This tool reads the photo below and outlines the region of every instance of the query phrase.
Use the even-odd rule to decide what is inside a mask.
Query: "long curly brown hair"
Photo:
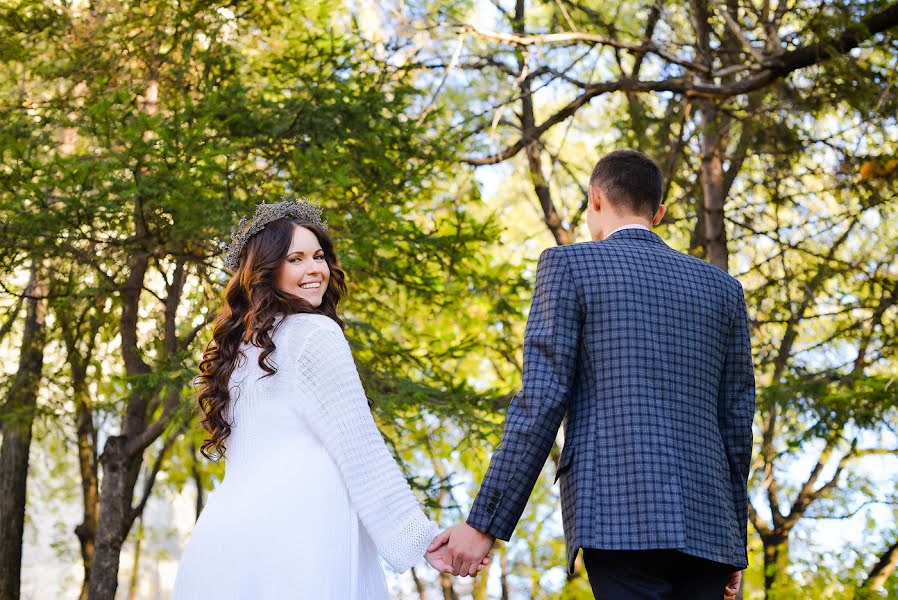
[[[198,400],[202,413],[201,424],[210,435],[201,446],[201,453],[212,461],[225,455],[227,438],[232,430],[226,412],[230,400],[229,381],[241,354],[240,347],[243,342],[262,348],[258,362],[268,377],[277,371],[266,359],[276,350],[272,338],[276,317],[299,313],[323,314],[344,327],[335,309],[345,293],[345,274],[339,266],[332,240],[325,231],[311,223],[291,218],[283,218],[270,223],[247,242],[239,267],[224,288],[221,308],[214,323],[212,339],[205,348],[197,380]],[[297,226],[307,229],[317,236],[330,271],[329,283],[319,307],[314,307],[305,300],[281,291],[276,284],[278,272],[284,262]]]

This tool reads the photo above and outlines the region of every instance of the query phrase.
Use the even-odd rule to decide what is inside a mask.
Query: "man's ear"
[[[662,220],[666,213],[666,206],[662,204],[659,207],[654,216],[652,220],[652,225],[657,226]]]
[[[600,191],[597,186],[589,186],[588,191],[588,196],[590,204],[594,211],[599,212],[604,204],[604,199]]]

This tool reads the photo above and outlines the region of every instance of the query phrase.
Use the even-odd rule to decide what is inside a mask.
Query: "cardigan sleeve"
[[[298,383],[305,393],[301,394],[300,411],[338,466],[350,496],[364,526],[377,547],[379,555],[396,571],[403,572],[419,561],[438,531],[438,525],[426,517],[375,424],[348,343],[339,326],[325,317],[310,319],[312,326],[295,360]]]

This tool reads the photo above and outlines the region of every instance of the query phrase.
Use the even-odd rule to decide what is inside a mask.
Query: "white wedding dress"
[[[181,559],[173,595],[175,600],[232,599],[382,600],[388,596],[380,557],[399,573],[419,562],[437,532],[437,525],[426,517],[374,424],[346,338],[337,324],[325,316],[297,314],[279,320],[272,337],[277,350],[268,358],[278,371],[268,378],[258,364],[259,348],[243,345],[244,356],[232,375],[229,417],[233,428],[227,441],[226,478],[209,497]]]

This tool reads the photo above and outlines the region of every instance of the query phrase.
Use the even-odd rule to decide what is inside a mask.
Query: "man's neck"
[[[650,220],[637,217],[630,217],[632,218],[621,219],[613,223],[609,224],[606,230],[608,233],[603,233],[602,239],[605,239],[613,233],[625,227],[630,228],[640,227],[651,230],[653,225]]]

